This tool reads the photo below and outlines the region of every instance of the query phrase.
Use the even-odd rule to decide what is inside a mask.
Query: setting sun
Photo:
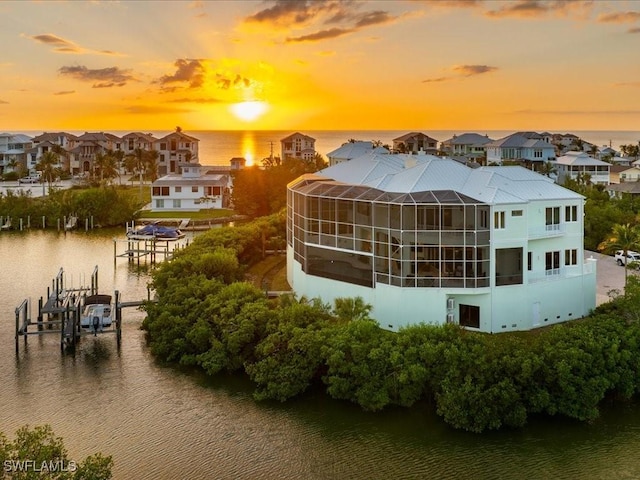
[[[238,119],[246,121],[253,121],[257,119],[261,116],[268,110],[268,106],[265,102],[255,101],[246,101],[233,104],[230,108],[232,112]]]

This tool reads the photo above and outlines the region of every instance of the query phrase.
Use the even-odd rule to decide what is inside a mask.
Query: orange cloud
[[[81,47],[77,45],[73,42],[57,36],[53,34],[41,34],[28,37],[39,43],[52,46],[54,52],[78,54],[97,54],[115,56],[120,56],[120,53],[109,50],[93,50]]]
[[[485,11],[485,16],[493,18],[511,17],[530,18],[544,18],[550,15],[566,17],[571,15],[571,18],[580,19],[584,19],[590,12],[594,3],[588,0],[584,1],[548,0],[519,0],[500,3],[500,9]]]
[[[640,12],[629,11],[627,12],[618,12],[606,14],[602,14],[598,17],[597,21],[601,23],[632,23],[640,20]]]

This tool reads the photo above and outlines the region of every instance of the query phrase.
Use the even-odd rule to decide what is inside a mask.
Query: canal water
[[[254,403],[247,379],[224,376],[210,380],[195,372],[183,372],[157,365],[145,345],[143,334],[139,328],[144,314],[133,309],[124,310],[122,346],[118,352],[114,336],[84,337],[74,356],[60,353],[58,336],[30,337],[17,356],[14,349],[15,307],[27,296],[36,304],[62,266],[68,287],[86,284],[95,265],[99,266],[99,284],[102,294],[121,290],[124,302],[146,298],[148,271],[114,256],[114,235],[123,238],[123,231],[78,232],[64,233],[34,231],[27,233],[0,232],[0,430],[12,437],[16,429],[24,425],[50,424],[56,434],[63,437],[72,459],[77,460],[96,452],[113,455],[115,479],[476,479],[613,479],[640,478],[640,405],[632,404],[606,408],[600,420],[588,425],[561,419],[533,419],[526,429],[477,435],[453,430],[436,417],[431,406],[424,404],[411,409],[393,409],[371,415],[353,405],[332,400],[317,392],[284,404]]]

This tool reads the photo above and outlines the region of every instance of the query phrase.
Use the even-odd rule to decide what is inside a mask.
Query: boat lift
[[[120,293],[116,290],[114,295],[115,317],[113,321],[114,328],[102,331],[83,331],[80,325],[81,318],[87,296],[98,295],[98,267],[96,266],[91,276],[91,281],[90,285],[73,288],[65,288],[64,281],[64,272],[62,267],[52,282],[52,287],[48,288],[46,302],[41,296],[38,302],[38,316],[36,321],[31,321],[31,305],[29,299],[25,299],[15,310],[15,342],[16,354],[19,353],[19,337],[22,336],[26,346],[28,336],[35,335],[56,334],[60,336],[60,344],[62,352],[67,347],[74,348],[80,340],[81,336],[108,333],[116,333],[118,349],[121,342],[121,329],[122,321],[121,308],[126,306],[140,305],[144,302],[130,302],[123,304],[120,300]]]

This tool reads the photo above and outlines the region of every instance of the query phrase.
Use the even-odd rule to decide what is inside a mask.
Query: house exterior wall
[[[314,158],[315,154],[315,139],[302,134],[297,133],[287,137],[281,141],[281,158],[283,159],[288,157],[293,158],[298,158],[306,160],[310,160]]]
[[[464,204],[444,205],[398,205],[377,200],[372,202],[353,200],[353,206],[343,197],[327,198],[312,184],[288,186],[287,268],[288,280],[297,294],[333,302],[335,298],[359,296],[372,306],[372,315],[383,328],[394,330],[418,322],[441,324],[447,322],[464,324],[471,329],[488,332],[525,330],[582,317],[595,307],[595,263],[584,260],[583,241],[583,200],[545,200],[509,205]],[[469,311],[478,312],[477,325],[468,324]],[[429,224],[434,212],[441,220],[437,227]]]
[[[174,210],[183,211],[196,211],[207,208],[223,208],[223,187],[217,187],[220,192],[218,195],[211,195],[207,194],[205,186],[201,185],[164,185],[152,187],[152,211]]]

